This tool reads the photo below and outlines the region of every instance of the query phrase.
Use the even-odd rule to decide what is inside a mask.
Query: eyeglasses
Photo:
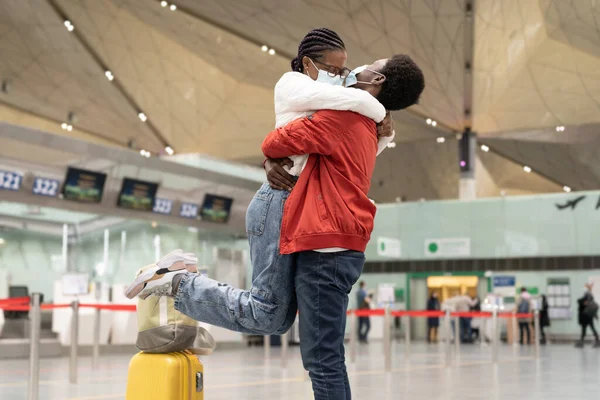
[[[341,68],[331,65],[315,60],[314,63],[318,64],[321,66],[326,67],[322,69],[327,72],[328,76],[333,77],[338,76],[338,75],[343,78],[345,78],[350,74],[351,70],[347,68]]]

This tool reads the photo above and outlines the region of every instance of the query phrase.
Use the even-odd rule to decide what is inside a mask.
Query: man
[[[368,334],[370,330],[370,318],[367,316],[359,316],[358,319],[358,334],[359,342],[368,343]],[[361,281],[359,285],[359,289],[357,293],[357,309],[370,309],[370,298],[367,293],[365,289],[366,285],[364,281]]]
[[[368,197],[377,149],[377,129],[373,121],[352,112],[324,110],[273,131],[263,142],[263,153],[270,158],[281,158],[299,154],[311,154],[307,164],[285,205],[281,229],[280,249],[282,254],[293,254],[296,262],[295,286],[300,322],[301,353],[304,365],[311,377],[315,399],[350,399],[350,388],[346,370],[343,345],[349,292],[361,273],[365,259],[364,252],[373,228],[375,207]],[[398,109],[400,105],[394,101],[402,96],[394,96],[386,85],[386,77],[394,73],[386,68],[394,59],[385,59],[377,61],[363,70],[359,80],[355,86],[367,91],[377,98],[388,109]],[[424,79],[420,89],[410,101],[416,104],[424,86]]]
[[[578,300],[578,320],[581,327],[581,334],[580,341],[577,342],[575,346],[579,348],[583,347],[588,325],[590,327],[595,338],[594,348],[600,348],[600,338],[594,326],[594,321],[597,317],[598,311],[598,305],[595,301],[592,293],[593,283],[586,283],[584,295]]]
[[[520,293],[521,291],[517,304],[517,313],[522,314],[528,314],[531,310],[531,296],[527,291],[526,287],[522,287]],[[531,344],[531,338],[530,329],[529,325],[531,321],[531,318],[518,318],[518,322],[520,334],[520,338],[519,342],[521,345],[525,344]],[[524,337],[526,333],[526,342],[524,342]]]
[[[448,299],[443,303],[442,308],[445,310],[449,309],[449,310],[457,312],[469,312],[471,308],[476,304],[474,300],[465,293],[467,292],[463,290],[463,294],[452,297]],[[463,343],[467,343],[471,342],[471,318],[465,317],[459,317],[459,333],[454,336]],[[454,321],[452,321],[453,330],[455,330]]]

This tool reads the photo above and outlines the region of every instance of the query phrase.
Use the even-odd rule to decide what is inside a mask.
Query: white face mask
[[[386,77],[382,74],[378,72],[368,68],[370,66],[366,65],[365,65],[358,67],[351,71],[347,77],[345,81],[345,85],[346,87],[350,87],[355,85],[358,83],[370,85],[374,83],[369,82],[359,81],[358,82],[357,75],[367,70],[379,75],[383,76],[384,78]]]
[[[318,73],[318,77],[317,77],[316,81],[323,83],[329,84],[331,85],[342,86],[344,83],[345,78],[344,78],[339,75],[331,76],[327,71],[319,69],[312,60],[309,59],[313,65],[315,69],[317,69]],[[309,75],[307,70],[305,74]]]

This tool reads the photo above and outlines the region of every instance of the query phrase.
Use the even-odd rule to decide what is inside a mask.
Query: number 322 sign
[[[56,197],[58,193],[59,184],[58,180],[42,178],[37,177],[39,178],[35,178],[33,188],[33,194],[52,197]]]
[[[22,175],[12,172],[4,171],[0,171],[0,189],[5,190],[19,191],[22,180]]]

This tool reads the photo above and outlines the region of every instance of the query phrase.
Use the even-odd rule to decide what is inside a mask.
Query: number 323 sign
[[[4,171],[0,171],[0,190],[7,190],[18,191],[20,188],[22,180],[22,175],[12,172]]]

